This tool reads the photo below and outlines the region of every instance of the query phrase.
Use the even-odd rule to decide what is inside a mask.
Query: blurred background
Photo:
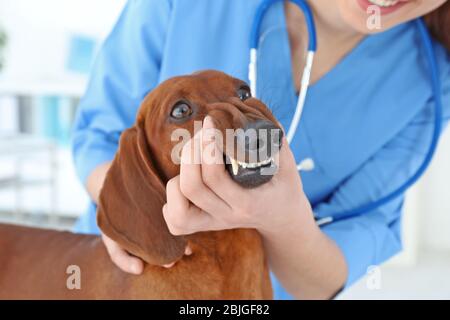
[[[126,0],[0,0],[0,221],[60,229],[70,229],[78,216],[84,213],[89,199],[75,174],[70,153],[70,133],[78,102],[85,89],[90,68],[99,46],[110,31]],[[426,176],[409,192],[405,206],[405,217],[403,229],[404,252],[373,272],[339,297],[339,299],[412,299],[425,298],[450,299],[450,130],[446,130],[441,143],[439,152]]]

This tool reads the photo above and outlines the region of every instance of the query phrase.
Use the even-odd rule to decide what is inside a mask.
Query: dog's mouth
[[[276,160],[282,144],[283,131],[272,122],[267,120],[258,120],[246,124],[244,128],[236,134],[234,141],[236,147],[224,149],[224,158],[227,169],[232,179],[244,188],[256,188],[270,181],[277,172],[278,167]]]
[[[278,168],[275,162],[275,158],[271,157],[261,161],[257,162],[242,162],[235,159],[224,154],[224,160],[228,171],[231,177],[234,181],[240,185],[245,188],[255,188],[264,184],[268,182],[272,179],[276,172]]]
[[[276,159],[282,145],[283,131],[271,121],[264,119],[258,119],[247,123],[241,128],[234,129],[233,136],[225,135],[225,139],[222,150],[226,167],[232,179],[244,188],[255,188],[264,184],[270,181],[276,173],[278,168]]]

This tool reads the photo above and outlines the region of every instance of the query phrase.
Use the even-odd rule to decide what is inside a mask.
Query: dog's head
[[[230,175],[235,182],[246,188],[258,187],[271,179],[275,171],[274,157],[281,146],[282,131],[269,109],[260,101],[251,97],[250,89],[246,83],[218,71],[205,71],[191,75],[173,78],[166,81],[151,92],[145,99],[138,113],[136,124],[121,135],[118,152],[107,175],[100,197],[100,203],[98,213],[98,223],[103,232],[118,242],[131,253],[142,258],[149,263],[160,265],[175,261],[183,255],[185,244],[184,238],[170,235],[162,215],[162,207],[165,202],[165,183],[180,173],[179,152],[186,141],[186,132],[192,139],[206,115],[210,115],[221,137],[218,143]]]

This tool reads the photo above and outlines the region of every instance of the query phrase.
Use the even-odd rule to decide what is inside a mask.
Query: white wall
[[[85,35],[97,39],[99,44],[109,32],[117,19],[126,0],[0,0],[0,25],[6,30],[9,39],[6,55],[6,68],[0,77],[0,92],[29,92],[54,91],[63,94],[59,90],[66,92],[65,86],[70,87],[74,76],[79,80],[85,80],[85,76],[68,75],[65,69],[68,54],[70,35],[75,34]],[[85,211],[88,200],[84,190],[75,175],[72,160],[68,150],[63,149],[58,153],[60,170],[56,173],[58,177],[56,182],[59,190],[55,204],[57,213],[72,215],[81,214]],[[27,188],[23,194],[22,200],[24,209],[31,212],[48,210],[51,202],[45,185],[37,188]],[[15,112],[16,101],[9,97],[0,97],[0,131],[7,131],[14,132],[17,127],[10,117],[6,119],[5,110],[9,109]],[[3,189],[0,195],[0,210],[9,212],[15,209],[15,197]],[[27,171],[22,174],[28,178],[33,175]],[[80,83],[76,82],[74,87],[78,88]],[[84,85],[84,81],[79,82]]]
[[[421,185],[421,198],[419,223],[422,227],[420,236],[422,240],[421,245],[425,247],[430,247],[438,249],[450,251],[450,129],[445,131],[436,157],[433,162],[432,166],[424,178]]]
[[[0,23],[8,33],[10,41],[6,57],[6,65],[5,76],[38,79],[56,78],[60,76],[64,68],[68,42],[67,34],[74,33],[90,35],[100,40],[109,32],[126,0],[0,0]]]

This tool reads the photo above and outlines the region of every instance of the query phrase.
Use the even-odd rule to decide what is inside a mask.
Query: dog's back
[[[267,271],[264,267],[264,253],[245,249],[259,247],[259,235],[253,230],[234,230],[196,235],[191,243],[194,254],[181,260],[171,269],[147,265],[143,274],[138,276],[126,274],[113,265],[100,238],[95,236],[85,235],[0,224],[0,299],[267,299],[271,298],[271,289]],[[250,246],[236,246],[237,243],[245,243]]]
[[[94,236],[72,234],[67,232],[62,232],[0,224],[0,299],[66,299],[88,297],[95,294],[90,289],[89,278],[101,276],[100,270],[111,266],[105,264],[107,256],[99,238]],[[72,272],[70,266],[80,267],[82,290],[69,290],[67,284],[67,280],[70,275],[66,272]]]

